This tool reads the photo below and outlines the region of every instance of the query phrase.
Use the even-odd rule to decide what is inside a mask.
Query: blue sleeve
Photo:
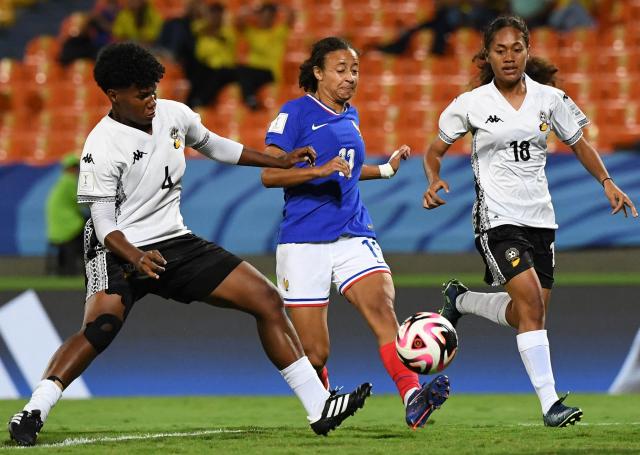
[[[284,105],[275,119],[271,123],[268,129],[265,140],[265,145],[273,145],[287,152],[291,152],[296,146],[300,132],[299,121],[299,109],[293,103],[289,102]]]

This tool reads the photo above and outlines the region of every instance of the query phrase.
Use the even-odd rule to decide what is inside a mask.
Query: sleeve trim
[[[115,196],[102,197],[98,196],[94,196],[78,195],[77,198],[77,203],[81,204],[90,203],[109,203],[117,201]]]
[[[438,135],[440,139],[446,143],[451,145],[452,144],[457,140],[453,138],[452,138],[445,133],[440,129]]]
[[[563,141],[565,144],[571,146],[575,144],[583,135],[583,133],[581,129],[579,129],[575,134],[568,139]]]

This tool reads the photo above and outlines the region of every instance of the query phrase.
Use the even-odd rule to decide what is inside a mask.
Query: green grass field
[[[42,290],[79,290],[84,289],[84,277],[80,276],[65,277],[51,276],[6,276],[0,278],[0,291],[18,291],[27,289]],[[625,273],[618,272],[612,273],[576,273],[566,272],[556,274],[556,284],[572,286],[599,285],[640,285],[640,273],[629,272]],[[454,276],[470,286],[481,286],[485,284],[481,273],[461,273],[452,275],[453,274],[394,274],[393,278],[396,287],[426,287],[439,286]]]
[[[404,425],[402,406],[396,396],[386,395],[371,397],[364,408],[327,437],[316,437],[307,425],[302,408],[294,397],[197,397],[97,399],[61,402],[55,409],[39,438],[40,449],[62,453],[180,453],[240,453],[429,454],[501,453],[505,454],[640,453],[640,395],[615,396],[579,394],[570,396],[570,404],[579,404],[585,412],[585,420],[573,427],[559,429],[543,427],[536,397],[531,395],[454,395],[434,414],[425,428],[414,432]],[[7,419],[23,405],[24,401],[0,401],[0,415]],[[5,435],[0,444],[0,451],[9,453],[16,450]]]

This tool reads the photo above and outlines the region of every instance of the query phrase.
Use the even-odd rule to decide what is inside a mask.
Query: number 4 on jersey
[[[164,180],[161,187],[163,189],[171,189],[174,185],[169,174],[168,166],[165,166],[165,175]]]

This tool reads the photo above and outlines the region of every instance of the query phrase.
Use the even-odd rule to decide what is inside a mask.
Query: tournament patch
[[[515,248],[510,248],[505,252],[505,256],[506,260],[510,262],[513,268],[517,267],[519,265],[520,261],[520,255],[519,251]]]
[[[78,186],[80,190],[94,191],[94,176],[93,172],[81,171],[79,174],[79,182]]]
[[[267,132],[271,132],[281,134],[283,133],[288,117],[288,113],[279,113],[277,117],[272,121]]]

